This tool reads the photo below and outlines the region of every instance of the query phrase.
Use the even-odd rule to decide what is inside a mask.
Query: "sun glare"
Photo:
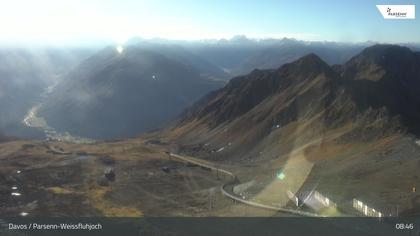
[[[116,48],[117,51],[120,55],[123,51],[123,47],[120,45],[119,44]]]

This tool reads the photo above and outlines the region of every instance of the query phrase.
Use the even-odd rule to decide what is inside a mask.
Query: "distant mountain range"
[[[231,77],[248,73],[254,69],[269,69],[276,68],[286,63],[291,62],[309,53],[315,53],[322,59],[331,65],[334,64],[341,64],[360,52],[363,48],[373,45],[373,42],[357,43],[315,42],[302,41],[291,38],[275,39],[264,39],[258,40],[250,39],[243,35],[238,35],[229,40],[225,39],[217,40],[191,41],[150,40],[135,38],[127,42],[127,45],[134,45],[151,49],[157,50],[165,55],[169,55],[165,51],[174,52],[176,48],[179,51],[188,51],[188,57],[194,55],[193,60],[189,59],[189,63],[197,58],[202,58],[198,61],[205,61],[222,70]],[[174,53],[169,54],[176,55]]]
[[[345,44],[329,43],[315,42],[307,43],[298,41],[289,40],[269,47],[262,50],[256,54],[248,58],[233,70],[233,74],[243,74],[248,73],[254,69],[268,69],[277,68],[282,65],[293,61],[309,53],[314,53],[327,63],[330,65],[344,63],[370,44]]]

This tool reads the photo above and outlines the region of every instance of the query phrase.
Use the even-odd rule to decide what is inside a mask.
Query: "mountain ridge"
[[[205,143],[223,143],[233,139],[241,140],[227,153],[218,155],[253,156],[255,150],[264,143],[273,142],[271,136],[283,136],[285,132],[300,133],[290,136],[297,142],[305,142],[323,133],[347,127],[347,131],[338,138],[337,142],[350,139],[373,140],[399,133],[407,132],[418,135],[418,131],[415,125],[418,114],[415,107],[420,105],[417,100],[403,89],[390,94],[390,98],[381,103],[377,101],[394,89],[396,85],[379,82],[382,81],[400,81],[391,76],[385,76],[376,82],[366,79],[357,79],[343,76],[343,73],[348,75],[350,69],[346,69],[346,63],[338,69],[330,66],[313,53],[273,70],[254,70],[250,74],[234,78],[223,88],[209,94],[187,111],[180,118],[177,126],[168,132],[170,137],[174,137],[189,146],[199,145]],[[386,47],[372,47],[374,51],[379,54],[386,53]],[[407,105],[397,107],[392,101],[403,102],[408,99]],[[406,81],[415,81],[420,77],[420,73],[414,75],[414,79]],[[400,46],[392,46],[393,50],[398,50]],[[364,55],[362,51],[356,58]],[[372,86],[366,84],[376,84],[381,86]],[[407,97],[399,93],[408,93]],[[410,51],[413,56],[417,54]],[[407,49],[401,48],[403,52]],[[378,96],[376,100],[372,98]]]

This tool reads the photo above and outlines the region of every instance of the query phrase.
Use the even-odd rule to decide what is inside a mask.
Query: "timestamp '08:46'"
[[[395,226],[396,229],[401,230],[410,230],[414,229],[414,223],[396,223]]]

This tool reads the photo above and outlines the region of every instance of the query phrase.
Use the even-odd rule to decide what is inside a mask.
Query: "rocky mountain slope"
[[[395,214],[395,206],[400,205],[400,211],[412,211],[420,206],[410,189],[419,184],[417,171],[420,149],[415,142],[418,133],[419,107],[418,92],[420,77],[418,54],[404,47],[392,45],[376,45],[366,49],[342,65],[330,66],[313,53],[273,70],[255,70],[249,74],[232,79],[224,88],[209,94],[184,113],[177,126],[155,135],[158,139],[178,144],[172,147],[173,152],[183,153],[226,164],[238,173],[243,182],[252,181],[259,183],[245,193],[255,201],[283,205],[290,204],[289,199],[285,193],[289,191],[302,195],[315,190],[325,193],[345,211],[351,212],[353,198],[361,199],[385,214]],[[244,171],[250,165],[252,170]],[[281,178],[273,178],[280,174]]]
[[[224,71],[218,66],[207,59],[206,55],[199,56],[183,46],[170,41],[163,43],[153,42],[145,40],[135,38],[128,41],[125,45],[133,46],[140,49],[152,51],[161,54],[170,59],[176,61],[180,63],[194,67],[200,71],[201,76],[211,78],[220,79],[224,79],[226,80],[230,78],[230,75]]]
[[[115,48],[109,47],[89,58],[69,74],[65,82],[59,85],[40,111],[41,116],[45,117],[49,125],[60,131],[67,131],[74,135],[98,139],[109,139],[133,136],[149,130],[157,128],[170,121],[182,110],[193,103],[197,98],[210,91],[223,86],[224,82],[220,80],[216,80],[201,76],[199,70],[192,66],[180,63],[153,51],[141,49],[133,46],[124,49],[123,53],[118,53]]]
[[[32,49],[10,48],[2,48],[0,52],[0,129],[7,134],[14,136],[37,138],[41,135],[35,130],[31,130],[23,126],[22,121],[25,115],[32,106],[39,101],[40,95],[46,87],[60,80],[62,76],[95,51],[94,49],[74,48],[63,49],[43,48]]]
[[[231,132],[240,133],[250,132],[255,129],[262,133],[263,137],[268,135],[276,128],[284,127],[295,122],[310,122],[313,127],[335,128],[350,123],[356,123],[364,119],[371,119],[372,122],[378,119],[383,119],[381,130],[397,130],[408,129],[411,133],[418,134],[417,122],[419,117],[419,97],[420,67],[419,54],[411,51],[407,48],[393,45],[376,45],[366,49],[343,65],[330,66],[314,54],[310,54],[274,70],[255,70],[247,75],[234,78],[222,89],[209,94],[191,108],[186,111],[181,119],[177,129],[192,125],[212,130],[228,127]],[[196,133],[193,129],[189,129],[192,134]]]

